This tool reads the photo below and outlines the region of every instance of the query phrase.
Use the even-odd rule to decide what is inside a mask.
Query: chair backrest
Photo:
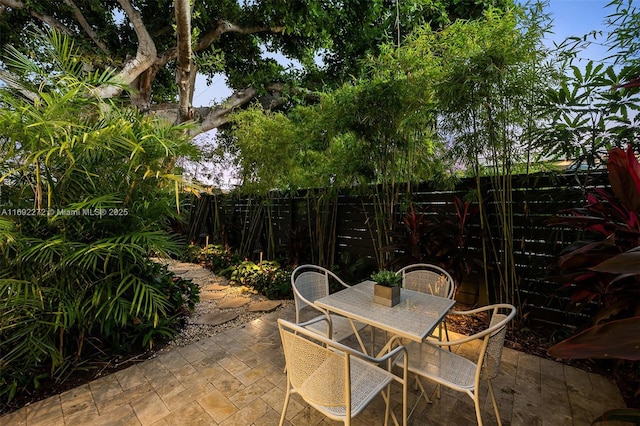
[[[300,312],[300,310],[306,306],[313,304],[316,300],[329,294],[329,277],[346,287],[348,286],[338,277],[332,272],[322,267],[314,265],[300,265],[292,271],[291,280],[292,287],[294,294],[294,299],[296,307],[296,312]]]
[[[512,320],[517,310],[514,306],[506,304],[491,305],[493,312],[489,326],[485,332],[484,340],[478,362],[478,367],[477,378],[480,380],[490,380],[496,377],[499,373],[501,360],[507,328],[507,324]],[[510,311],[507,313],[500,313],[505,310]]]
[[[348,373],[349,354],[345,351],[337,350],[333,346],[339,347],[342,345],[329,343],[325,340],[318,341],[318,335],[305,329],[283,320],[279,318],[278,323],[284,351],[287,372],[291,385],[300,395],[304,399],[310,402],[326,406],[345,406],[349,392]]]
[[[443,269],[435,265],[421,263],[407,266],[396,272],[402,276],[402,287],[408,289],[451,299],[454,295],[455,285],[451,275]]]

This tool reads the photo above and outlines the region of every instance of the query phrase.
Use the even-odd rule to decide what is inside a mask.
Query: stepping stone
[[[220,302],[217,306],[217,308],[221,309],[238,308],[245,305],[250,302],[250,298],[240,297],[236,297],[234,298],[226,299]]]
[[[218,291],[230,289],[228,285],[213,284],[209,284],[209,285],[204,286],[202,290],[205,291]]]
[[[182,274],[182,278],[188,279],[201,278],[206,278],[210,276],[211,272],[205,269],[200,268],[199,270],[195,270],[187,271],[186,273]]]
[[[248,311],[253,312],[270,312],[274,310],[281,305],[280,301],[265,300],[259,302],[253,303],[248,307]]]
[[[189,263],[179,262],[168,266],[168,269],[173,270],[177,269],[181,269],[188,270],[193,268],[193,264]]]
[[[189,271],[185,269],[184,270],[180,269],[176,270],[169,269],[169,271],[176,275],[180,276],[187,273]]]
[[[201,301],[210,300],[219,300],[225,297],[227,293],[217,292],[201,292],[200,295],[200,299]]]
[[[212,273],[209,279],[210,283],[215,284],[220,284],[218,285],[226,286],[230,285],[230,280],[227,278],[223,276],[219,276]]]
[[[206,314],[199,318],[194,320],[194,324],[199,324],[215,326],[220,325],[233,320],[239,316],[239,313],[232,311],[228,311],[226,312],[215,312]]]

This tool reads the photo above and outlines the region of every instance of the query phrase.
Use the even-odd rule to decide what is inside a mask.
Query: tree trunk
[[[194,114],[192,109],[191,102],[193,95],[195,76],[195,67],[191,59],[192,55],[191,42],[191,23],[190,0],[175,0],[175,13],[176,17],[178,54],[177,63],[176,82],[178,87],[179,95],[178,116],[177,121],[182,122],[191,120]]]

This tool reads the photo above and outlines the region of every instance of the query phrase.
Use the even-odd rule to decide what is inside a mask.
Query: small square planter
[[[392,307],[400,302],[400,292],[401,288],[397,286],[391,287],[381,285],[376,283],[374,286],[374,302],[385,306]]]

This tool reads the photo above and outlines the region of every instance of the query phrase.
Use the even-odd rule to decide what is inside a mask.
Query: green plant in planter
[[[390,287],[399,287],[402,282],[402,277],[394,272],[389,270],[381,270],[371,275],[371,279],[378,284],[383,286]]]

